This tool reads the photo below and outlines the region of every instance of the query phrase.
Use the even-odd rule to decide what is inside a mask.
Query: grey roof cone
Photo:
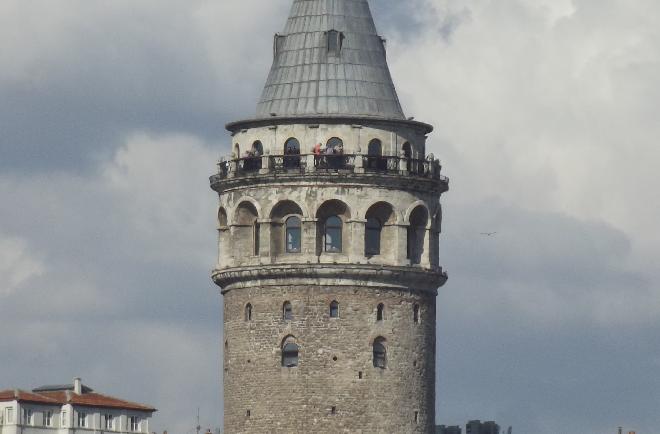
[[[257,109],[257,118],[271,117],[360,116],[394,119],[405,119],[387,64],[384,41],[377,33],[367,0],[294,0],[290,15],[283,33],[276,35],[274,42],[274,60]]]

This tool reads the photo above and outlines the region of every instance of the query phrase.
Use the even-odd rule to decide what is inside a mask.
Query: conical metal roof
[[[294,0],[290,15],[283,33],[276,35],[274,43],[274,60],[257,109],[257,117],[336,116],[365,116],[392,119],[405,119],[387,64],[384,41],[377,33],[367,0]]]

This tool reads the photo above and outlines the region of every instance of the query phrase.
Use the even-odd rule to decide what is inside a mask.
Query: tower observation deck
[[[367,0],[295,0],[284,31],[274,36],[274,61],[254,118],[227,124],[232,140],[232,154],[218,163],[218,172],[211,177],[211,186],[218,194],[218,261],[212,276],[224,295],[224,427],[226,433],[431,433],[434,425],[435,351],[435,297],[447,278],[438,261],[442,213],[439,198],[448,188],[448,179],[442,175],[440,161],[425,151],[430,124],[405,119],[387,65],[383,39],[377,34]]]

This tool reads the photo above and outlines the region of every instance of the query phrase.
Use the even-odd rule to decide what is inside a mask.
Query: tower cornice
[[[435,129],[430,124],[410,119],[387,118],[366,116],[324,115],[316,115],[312,116],[274,116],[267,118],[259,118],[240,120],[225,124],[225,128],[232,133],[236,133],[246,129],[258,127],[300,124],[310,125],[319,124],[354,125],[365,125],[390,127],[395,126],[401,126],[410,128],[424,135],[429,134]]]
[[[293,286],[352,287],[376,287],[386,289],[411,291],[412,290],[430,293],[437,296],[437,288],[441,287],[448,279],[447,274],[439,267],[432,268],[408,267],[368,264],[315,264],[289,264],[261,265],[257,267],[241,267],[217,269],[212,272],[212,278],[217,285],[222,288],[223,294],[233,290],[251,287],[284,286],[289,287]]]

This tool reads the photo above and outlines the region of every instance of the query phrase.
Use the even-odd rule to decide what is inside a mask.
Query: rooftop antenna
[[[200,434],[201,427],[200,424],[200,415],[199,406],[197,409],[197,421],[196,430],[197,434]]]

